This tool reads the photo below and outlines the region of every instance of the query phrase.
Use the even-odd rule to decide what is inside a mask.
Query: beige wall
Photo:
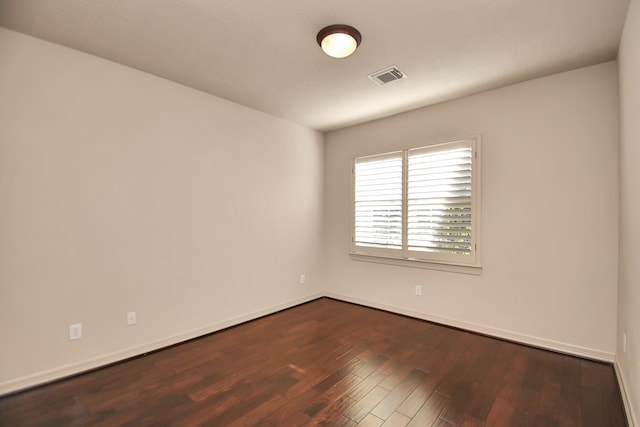
[[[620,273],[617,358],[620,376],[629,397],[628,402],[633,405],[636,425],[640,425],[637,417],[640,416],[640,227],[640,215],[640,3],[636,0],[631,0],[619,53],[620,97],[620,218]],[[627,352],[623,352],[623,334],[627,335]]]
[[[323,137],[320,133],[101,59],[0,28],[0,241],[0,393],[145,351],[308,299],[320,292],[323,182]],[[67,325],[81,321],[85,336],[79,341],[68,342]],[[138,325],[126,327],[125,312],[136,310]],[[298,284],[301,273],[307,275],[307,285]]]
[[[618,225],[618,107],[616,62],[612,62],[539,79],[329,133],[326,137],[325,158],[326,283],[328,293],[338,297],[504,337],[606,360],[614,360],[616,330]],[[369,263],[350,259],[350,168],[353,157],[482,133],[483,270],[480,276]],[[414,296],[414,286],[423,286],[423,297]]]

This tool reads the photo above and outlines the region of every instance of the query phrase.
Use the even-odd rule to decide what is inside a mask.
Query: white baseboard
[[[323,297],[323,293],[318,293],[265,308],[243,315],[232,318],[210,325],[154,341],[75,363],[70,364],[0,383],[0,396],[43,384],[104,366],[146,353],[218,331],[233,326],[301,304]]]
[[[0,396],[43,384],[94,369],[208,334],[285,309],[325,296],[336,299],[400,314],[495,337],[581,357],[613,363],[615,359],[614,354],[522,334],[449,318],[431,315],[403,308],[330,292],[324,292],[311,295],[272,306],[210,325],[137,346],[132,347],[83,361],[59,367],[0,383]]]
[[[617,358],[614,363],[614,368],[617,378],[627,418],[630,427],[640,427],[637,417],[635,415],[633,406],[632,406],[630,397],[628,393],[624,378],[619,367]]]
[[[335,293],[329,292],[325,292],[327,297],[383,310],[412,317],[462,329],[519,343],[567,354],[610,363],[613,363],[615,356],[613,353],[604,352],[599,350],[582,347],[524,334],[495,328],[483,325],[440,316],[433,315],[404,308],[375,302]]]

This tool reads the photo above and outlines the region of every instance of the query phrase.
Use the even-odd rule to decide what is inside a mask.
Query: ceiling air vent
[[[368,77],[378,85],[382,85],[398,80],[408,77],[395,66],[389,67],[371,74]]]

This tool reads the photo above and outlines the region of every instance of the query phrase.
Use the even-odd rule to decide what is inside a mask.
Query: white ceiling
[[[615,59],[629,0],[4,0],[0,0],[0,25],[15,30],[108,59],[319,130],[326,131],[405,111],[488,89],[562,71]],[[362,33],[363,43],[353,56],[335,60],[323,54],[315,42],[316,33],[324,26],[339,23],[353,25]],[[391,65],[397,66],[409,77],[380,87],[368,79],[367,75]]]

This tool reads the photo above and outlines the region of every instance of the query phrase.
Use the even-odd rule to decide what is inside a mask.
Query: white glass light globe
[[[333,33],[325,37],[322,41],[321,48],[326,54],[335,58],[343,58],[352,54],[357,49],[357,41],[350,35],[343,33]]]

